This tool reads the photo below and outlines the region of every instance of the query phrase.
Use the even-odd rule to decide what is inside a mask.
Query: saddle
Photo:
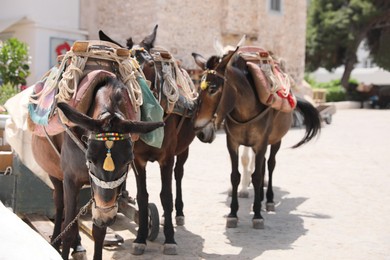
[[[30,98],[28,124],[29,128],[35,135],[42,136],[59,134],[65,130],[63,124],[73,126],[62,113],[57,111],[56,106],[57,102],[66,102],[77,110],[82,113],[86,113],[92,102],[92,96],[97,85],[106,77],[117,77],[126,85],[125,102],[128,107],[128,118],[134,120],[140,120],[140,115],[139,108],[142,104],[142,93],[137,79],[141,74],[134,65],[134,59],[130,57],[128,50],[111,43],[102,41],[82,41],[80,42],[75,42],[71,50],[64,55],[58,58],[59,63],[48,72],[44,76],[39,82],[34,85],[34,91]]]
[[[29,130],[33,132],[33,134],[40,136],[55,135],[65,131],[64,125],[73,126],[61,112],[55,109],[55,102],[54,95],[53,94],[46,96],[42,96],[47,102],[51,102],[50,109],[47,113],[42,113],[43,109],[33,103],[29,103],[29,111],[28,124]],[[83,77],[78,86],[76,94],[74,98],[70,99],[67,103],[80,112],[86,114],[91,104],[94,91],[96,87],[104,78],[109,77],[115,78],[117,76],[111,72],[103,70],[93,70]],[[139,120],[140,114],[135,112],[132,108],[132,104],[127,89],[125,94],[124,92],[125,104],[127,114],[126,117],[135,120]],[[44,90],[46,80],[44,80],[33,86],[33,92],[37,94]],[[41,124],[36,122],[43,122],[39,118],[40,113],[42,115],[49,116],[47,124]],[[45,114],[49,113],[49,115]]]
[[[257,94],[260,102],[265,105],[270,106],[275,109],[284,112],[290,112],[296,107],[296,97],[292,94],[291,89],[295,83],[291,76],[284,72],[284,66],[281,61],[276,60],[269,52],[259,47],[247,46],[239,47],[238,53],[246,62],[247,67],[254,81]]]
[[[155,47],[150,50],[150,53],[154,60],[157,71],[155,85],[157,86],[156,93],[155,93],[166,114],[174,113],[186,117],[190,117],[194,108],[197,96],[197,92],[192,80],[186,71],[180,67],[178,63],[170,53],[165,49],[161,47]]]

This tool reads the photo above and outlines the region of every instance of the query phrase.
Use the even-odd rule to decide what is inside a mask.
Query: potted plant
[[[11,38],[3,42],[0,40],[0,148],[3,149],[7,148],[4,134],[5,122],[9,117],[6,110],[3,106],[7,100],[25,88],[26,83],[26,79],[30,74],[30,58],[28,54],[28,46],[15,38]]]

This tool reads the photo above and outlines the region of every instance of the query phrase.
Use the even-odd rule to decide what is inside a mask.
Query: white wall
[[[50,57],[55,55],[50,53],[50,43],[52,38],[57,38],[69,40],[79,40],[87,38],[87,32],[79,30],[79,0],[69,0],[65,1],[53,0],[1,0],[0,17],[0,21],[5,20],[26,17],[4,30],[0,35],[4,35],[7,37],[15,37],[29,45],[29,53],[31,57],[31,74],[27,79],[27,85],[31,85],[40,79],[51,66],[50,61]]]
[[[0,19],[7,19],[22,16],[27,16],[38,24],[61,28],[79,28],[79,0],[5,0],[1,0],[0,5]]]

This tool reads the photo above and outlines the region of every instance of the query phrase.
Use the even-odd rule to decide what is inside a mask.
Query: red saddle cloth
[[[251,73],[260,102],[277,110],[284,112],[291,112],[296,106],[296,97],[292,94],[291,89],[294,84],[294,80],[286,73],[282,69],[278,61],[272,58],[268,51],[258,47],[248,46],[243,46],[238,51],[241,56],[246,62],[249,72]],[[267,66],[267,74],[263,71],[262,66]]]

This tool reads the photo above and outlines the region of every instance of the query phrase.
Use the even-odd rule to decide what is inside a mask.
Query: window
[[[270,10],[274,12],[279,12],[279,14],[282,10],[282,6],[281,8],[282,2],[281,4],[282,0],[270,0]]]

